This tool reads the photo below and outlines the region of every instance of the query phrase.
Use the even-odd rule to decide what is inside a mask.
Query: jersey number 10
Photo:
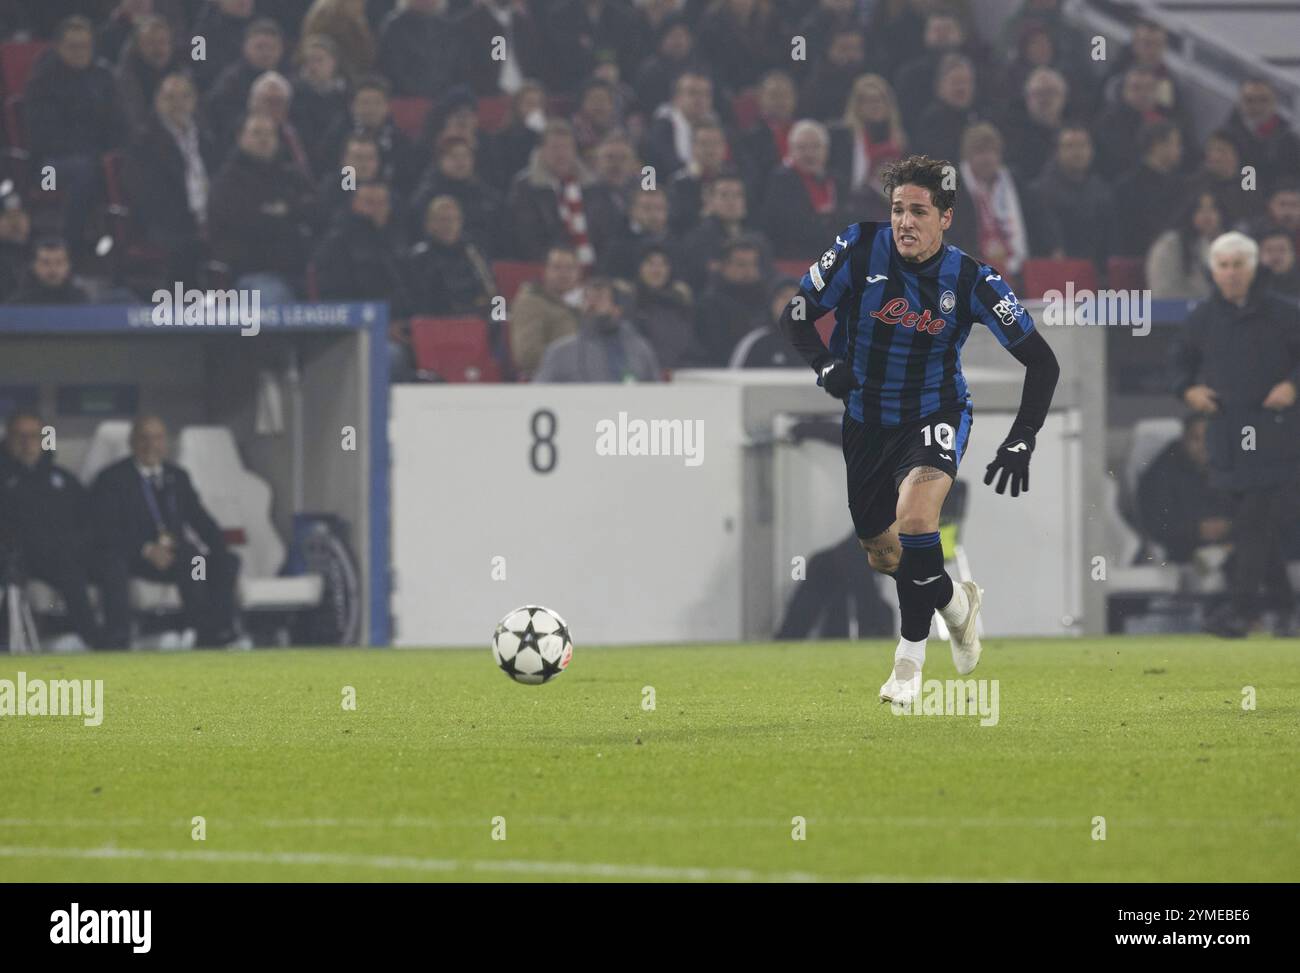
[[[941,448],[950,450],[954,448],[955,438],[955,430],[949,423],[939,423],[932,426],[923,426],[923,437],[925,446],[932,446],[936,440]]]

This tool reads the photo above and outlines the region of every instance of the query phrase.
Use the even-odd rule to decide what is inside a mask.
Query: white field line
[[[844,878],[804,872],[763,872],[740,868],[721,868],[551,861],[446,859],[305,852],[286,852],[130,849],[126,848],[65,848],[0,846],[0,858],[20,858],[201,863],[211,865],[235,864],[336,867],[439,873],[466,872],[548,878],[580,878],[706,882],[767,882],[790,883],[830,882],[874,883],[921,882],[948,883],[991,880],[958,878],[870,875]],[[991,881],[1022,881],[1015,878]]]
[[[686,816],[608,816],[604,817],[507,815],[515,827],[568,827],[648,830],[697,829],[788,829],[788,820],[776,818],[729,818],[699,819]],[[1091,826],[1091,817],[961,817],[845,816],[825,817],[804,815],[809,826],[850,827],[873,826],[893,827],[902,826],[945,828],[1026,828],[1061,829]],[[390,818],[334,817],[230,819],[218,816],[207,818],[209,824],[218,823],[228,827],[278,829],[350,828],[361,829],[408,829],[489,828],[490,818],[433,818],[402,816]],[[0,818],[0,828],[159,828],[191,827],[190,819],[100,818]],[[1180,819],[1111,817],[1110,822],[1133,828],[1287,829],[1300,827],[1300,820],[1289,818],[1246,819]]]

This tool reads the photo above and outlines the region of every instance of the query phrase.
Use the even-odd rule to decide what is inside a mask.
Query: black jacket
[[[62,285],[53,288],[43,285],[29,272],[16,289],[5,302],[12,305],[74,305],[87,303],[90,299],[85,290],[70,276]]]
[[[199,232],[198,223],[189,207],[184,158],[175,139],[156,113],[151,113],[145,125],[137,131],[127,148],[125,160],[125,181],[133,221],[143,234],[154,239],[167,238],[198,238]],[[215,173],[213,144],[201,127],[199,133],[199,153],[203,158],[210,184]]]
[[[457,200],[461,208],[465,235],[479,245],[489,258],[495,258],[505,252],[507,247],[504,237],[504,199],[498,191],[477,176],[472,176],[466,180],[453,180],[446,177],[434,163],[426,170],[412,196],[410,207],[410,233],[412,237],[422,236],[429,202],[437,195],[450,195]]]
[[[912,137],[910,150],[928,155],[932,158],[947,161],[954,165],[960,162],[960,145],[963,132],[971,125],[985,120],[984,114],[975,108],[975,103],[969,108],[964,109],[956,108],[936,98],[930,102],[917,121]]]
[[[217,3],[204,3],[196,18],[190,36],[205,38],[205,60],[193,61],[193,70],[200,89],[207,89],[214,83],[218,75],[229,65],[241,59],[244,34],[253,18],[238,18],[226,15]],[[188,47],[191,39],[177,37],[178,47],[182,42]]]
[[[715,214],[700,219],[697,225],[680,240],[680,260],[673,265],[674,276],[686,282],[695,293],[702,293],[707,286],[713,269],[710,264],[721,259],[723,249],[730,240],[742,235],[755,241],[760,247],[760,259],[765,275],[771,268],[771,246],[765,234],[744,223],[733,233]]]
[[[602,4],[595,21],[590,17],[585,0],[561,0],[553,4],[546,17],[543,79],[558,92],[574,92],[593,73],[598,53],[608,51],[618,61],[621,78],[631,78],[635,74],[638,56],[645,50],[641,22],[630,4],[607,1]]]
[[[1038,179],[1029,186],[1026,199],[1022,200],[1022,208],[1031,236],[1052,237],[1059,242],[1067,257],[1093,260],[1099,269],[1103,269],[1113,250],[1116,231],[1116,213],[1113,195],[1110,190],[1096,174],[1090,172],[1082,181],[1069,178],[1054,161],[1047,164]],[[1047,229],[1035,233],[1034,224],[1043,224]]]
[[[1232,511],[1231,500],[1226,494],[1210,486],[1208,472],[1196,466],[1188,455],[1180,439],[1172,443],[1147,467],[1138,480],[1136,496],[1140,530],[1165,548],[1170,562],[1182,564],[1191,560],[1197,548],[1204,543],[1200,538],[1200,525],[1203,520],[1215,517],[1230,518]]]
[[[651,345],[662,368],[669,371],[703,364],[707,356],[697,337],[690,290],[682,283],[674,283],[659,289],[651,289],[638,281],[634,290],[634,304],[629,313],[629,320]]]
[[[204,101],[204,106],[207,122],[221,145],[229,145],[236,141],[238,124],[247,112],[249,94],[254,83],[263,72],[253,67],[241,58],[218,75]]]
[[[132,457],[128,457],[102,470],[92,487],[92,509],[99,546],[106,555],[131,562],[139,556],[144,545],[157,540],[160,530],[145,494],[147,486]],[[183,538],[188,527],[211,551],[225,551],[225,543],[221,529],[203,506],[187,473],[176,465],[164,461],[162,465],[163,487],[156,499],[162,527],[178,540]]]
[[[29,468],[13,459],[6,450],[0,452],[0,536],[13,538],[24,552],[58,549],[84,554],[88,552],[92,537],[89,496],[77,478],[70,472],[54,463],[53,452],[44,452],[34,467]]]
[[[1144,257],[1151,245],[1162,232],[1176,223],[1187,199],[1188,180],[1178,172],[1161,173],[1140,162],[1116,183],[1114,192],[1117,212],[1124,218],[1124,232],[1116,238],[1117,253],[1126,256]]]
[[[334,154],[339,147],[332,141],[332,129],[335,119],[345,116],[348,110],[350,91],[342,81],[323,91],[315,89],[300,79],[295,85],[289,115],[289,119],[300,138],[315,176],[331,176],[336,185],[341,182],[342,159]]]
[[[355,133],[364,133],[374,138],[379,148],[381,164],[381,180],[388,183],[399,196],[408,195],[421,171],[420,153],[415,144],[396,125],[390,117],[377,130],[369,131],[354,126],[350,115],[344,114],[338,118],[319,151],[341,165],[342,154],[348,137]]]
[[[394,96],[434,98],[457,81],[464,49],[459,30],[450,19],[436,14],[424,14],[408,9],[391,12],[380,26],[376,68],[392,82]],[[485,58],[491,42],[490,37],[484,44]]]
[[[96,62],[81,70],[70,69],[51,49],[38,60],[25,90],[25,109],[29,144],[33,161],[38,163],[66,156],[101,154],[119,143],[124,127],[116,97],[116,87],[112,74],[103,64]]]
[[[504,194],[518,174],[528,166],[532,152],[540,144],[540,137],[536,131],[519,121],[514,121],[496,133],[479,133],[479,153],[477,159],[477,174],[491,186]]]
[[[513,180],[507,202],[513,234],[513,240],[504,242],[501,248],[524,260],[544,260],[549,247],[560,242],[569,243],[569,234],[559,211],[559,193],[538,162],[534,161]],[[579,177],[582,187],[582,205],[587,227],[586,236],[598,258],[619,240],[626,226],[624,218],[612,196],[590,180]]]
[[[410,314],[410,306],[396,249],[388,233],[366,218],[345,211],[338,214],[330,230],[315,252],[313,260],[321,298],[328,300],[388,300],[392,318],[401,318]]]
[[[812,260],[824,249],[825,240],[834,239],[847,221],[842,200],[830,213],[820,214],[815,212],[801,177],[793,168],[782,165],[777,167],[768,177],[762,224],[768,238],[772,241],[777,259]]]
[[[486,8],[477,4],[454,21],[459,47],[460,66],[455,79],[469,84],[478,96],[489,96],[501,94],[499,79],[502,62],[492,58],[495,37],[504,36],[508,56],[516,61],[524,77],[537,77],[542,68],[544,55],[540,27],[535,18],[525,12],[515,11],[508,32]],[[428,50],[420,49],[418,56],[428,59]],[[437,88],[439,93],[449,86],[450,82]]]
[[[767,294],[768,285],[761,281],[754,285],[731,285],[716,274],[713,282],[701,297],[696,308],[697,336],[705,354],[704,366],[722,368],[728,367],[734,350],[739,341],[757,327],[770,323]]]
[[[685,166],[688,160],[678,155],[674,135],[675,130],[672,120],[666,116],[656,116],[651,118],[646,127],[640,147],[644,162],[654,166],[659,174],[670,176]]]
[[[1243,164],[1248,162],[1256,166],[1260,196],[1266,196],[1281,179],[1289,178],[1293,179],[1300,168],[1300,138],[1285,121],[1279,120],[1269,137],[1261,137],[1245,120],[1237,108],[1223,127],[1236,146]]]
[[[496,290],[490,268],[479,249],[472,243],[463,240],[450,246],[435,240],[425,240],[413,245],[404,262],[404,271],[413,314],[441,316],[472,315],[487,316]]]
[[[235,275],[259,272],[279,273],[294,278],[302,272],[307,256],[307,229],[314,212],[314,199],[311,188],[297,170],[276,161],[264,162],[237,150],[222,168],[212,185],[209,203],[209,236],[214,257],[228,264]]]
[[[1208,418],[1207,439],[1212,484],[1217,488],[1235,490],[1276,485],[1295,477],[1300,469],[1300,404],[1281,410],[1263,409],[1262,403],[1274,385],[1286,379],[1300,387],[1300,318],[1295,305],[1272,293],[1257,279],[1244,308],[1228,303],[1217,293],[1193,309],[1173,350],[1173,390],[1180,398],[1189,385],[1206,384],[1217,393],[1219,410]],[[1245,448],[1247,426],[1255,430],[1254,449]]]
[[[18,290],[24,277],[30,258],[27,245],[0,241],[0,302],[8,301]]]

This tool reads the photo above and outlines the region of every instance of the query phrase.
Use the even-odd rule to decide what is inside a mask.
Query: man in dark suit
[[[1293,635],[1295,596],[1288,579],[1285,546],[1300,511],[1300,410],[1296,409],[1300,386],[1300,327],[1293,304],[1270,292],[1257,271],[1258,244],[1234,230],[1215,239],[1208,252],[1214,291],[1191,312],[1173,349],[1174,389],[1190,409],[1207,415],[1207,448],[1210,486],[1230,493],[1235,507],[1232,517],[1233,565],[1228,578],[1229,603],[1205,621],[1207,630],[1220,637],[1243,638],[1267,608],[1277,612],[1276,635]]]
[[[133,136],[126,151],[125,183],[134,222],[144,241],[165,253],[165,286],[176,280],[193,280],[204,253],[203,230],[207,217],[207,204],[216,153],[208,134],[198,123],[195,110],[197,96],[193,83],[185,74],[173,73],[161,80],[154,98],[154,110]]]
[[[0,537],[8,537],[21,554],[25,572],[50,584],[63,598],[71,627],[86,646],[98,646],[100,637],[88,596],[91,529],[89,499],[74,475],[54,463],[54,451],[45,449],[45,425],[38,415],[19,411],[7,420],[4,450],[0,454]]]
[[[185,470],[167,461],[168,441],[166,426],[159,417],[146,415],[134,421],[130,438],[132,456],[106,468],[97,478],[93,490],[93,510],[103,561],[101,572],[107,644],[114,647],[126,647],[129,628],[129,579],[133,577],[176,584],[180,590],[187,625],[197,629],[197,645],[220,646],[236,641],[234,591],[240,560],[227,549],[221,530],[203,507]]]

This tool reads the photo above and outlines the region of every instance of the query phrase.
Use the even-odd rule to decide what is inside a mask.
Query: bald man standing
[[[220,528],[204,508],[185,470],[165,460],[169,451],[166,425],[157,416],[141,416],[133,423],[130,438],[131,456],[102,470],[93,487],[93,511],[103,562],[101,570],[105,618],[105,641],[114,648],[127,648],[129,636],[129,581],[131,577],[175,584],[180,588],[186,625],[196,630],[198,646],[222,647],[238,640],[234,591],[240,560],[227,548]]]

